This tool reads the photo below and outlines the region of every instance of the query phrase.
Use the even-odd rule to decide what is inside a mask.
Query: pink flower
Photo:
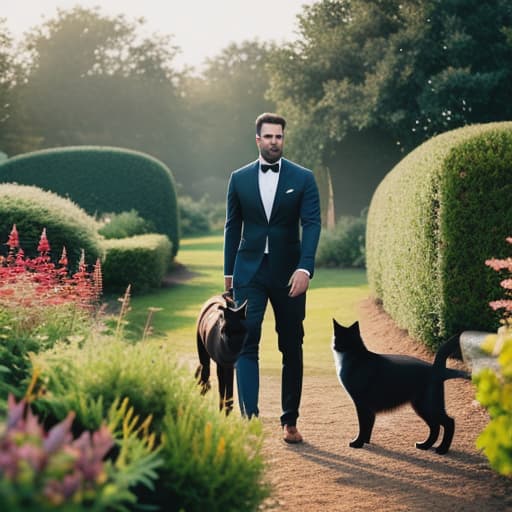
[[[47,453],[52,453],[60,449],[65,443],[69,443],[72,437],[71,432],[71,426],[75,416],[75,412],[70,411],[64,420],[52,427],[48,434],[48,435],[43,444],[44,448]]]

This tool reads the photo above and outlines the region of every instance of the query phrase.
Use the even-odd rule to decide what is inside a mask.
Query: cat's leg
[[[349,443],[349,446],[353,448],[361,448],[366,443],[370,442],[371,435],[375,420],[375,413],[369,409],[365,407],[361,406],[356,406],[356,408],[359,424],[359,433],[357,437]]]
[[[439,435],[440,430],[440,426],[439,421],[428,406],[423,402],[413,402],[413,408],[420,418],[421,417],[429,427],[429,434],[425,441],[415,443],[416,448],[424,450],[427,450],[431,448],[437,440]]]
[[[449,450],[454,435],[455,423],[454,419],[445,414],[441,421],[442,426],[443,424],[444,431],[443,438],[441,444],[437,447],[435,451],[439,454],[446,454]]]

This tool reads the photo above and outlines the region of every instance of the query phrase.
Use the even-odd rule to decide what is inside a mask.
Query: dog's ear
[[[358,334],[360,331],[359,327],[359,323],[360,322],[356,321],[348,328],[351,330],[353,330],[357,332]]]

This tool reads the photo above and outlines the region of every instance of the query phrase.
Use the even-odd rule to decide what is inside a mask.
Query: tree
[[[294,131],[290,131],[290,142],[310,165],[321,168],[340,161],[340,148],[351,151],[343,143],[351,137],[364,138],[370,132],[388,149],[384,160],[386,168],[374,168],[373,173],[378,182],[393,161],[398,159],[397,147],[409,150],[433,135],[465,124],[507,119],[512,116],[512,104],[507,100],[512,71],[512,7],[507,0],[491,0],[485,3],[474,0],[323,0],[305,8],[299,18],[300,40],[275,53],[270,65],[272,78],[270,96],[292,120]],[[364,161],[351,169],[350,175],[356,175]],[[330,168],[334,180],[338,169]]]
[[[205,71],[198,77],[191,77],[184,88],[187,93],[189,133],[194,133],[194,146],[195,152],[190,162],[190,172],[189,179],[195,183],[191,194],[197,199],[206,193],[213,199],[223,201],[225,197],[227,182],[230,172],[257,156],[254,121],[259,114],[265,111],[272,111],[275,107],[274,103],[265,98],[269,78],[266,66],[268,59],[274,48],[270,45],[256,41],[245,41],[239,44],[230,44],[216,57],[208,60]]]
[[[120,15],[111,17],[102,15],[98,8],[90,9],[76,7],[67,11],[59,10],[57,16],[31,31],[26,42],[26,66],[28,70],[27,82],[22,92],[31,123],[43,139],[42,146],[47,147],[88,144],[118,146],[147,152],[164,161],[177,175],[184,164],[184,141],[180,121],[183,114],[180,90],[181,74],[173,69],[173,60],[178,50],[172,45],[170,36],[156,35],[142,36],[141,30],[146,22],[142,19],[131,21]]]
[[[23,81],[23,73],[21,67],[16,63],[12,37],[6,28],[4,20],[0,18],[0,151],[5,154],[10,155],[38,143],[35,139],[31,137],[30,131],[26,123],[23,118],[23,110],[18,94],[19,86]]]

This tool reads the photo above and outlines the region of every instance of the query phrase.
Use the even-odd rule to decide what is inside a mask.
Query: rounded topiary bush
[[[38,187],[13,184],[0,184],[0,240],[3,245],[6,241],[14,223],[19,234],[20,245],[27,256],[32,257],[37,255],[37,246],[44,227],[51,247],[50,255],[53,261],[57,261],[64,247],[66,247],[70,268],[74,269],[81,256],[81,251],[84,250],[87,263],[94,263],[98,257],[103,257],[100,237],[97,232],[98,226],[97,222],[71,200],[61,197],[56,194],[42,190]]]
[[[371,288],[398,325],[434,348],[444,339],[465,330],[495,330],[499,319],[488,304],[501,293],[498,282],[484,263],[487,258],[504,256],[503,240],[509,235],[512,218],[512,121],[470,126],[444,133],[427,141],[409,154],[385,177],[373,195],[368,216],[366,246],[368,278]]]
[[[141,217],[152,223],[158,233],[167,234],[173,245],[173,256],[177,253],[179,244],[179,215],[174,180],[171,172],[167,166],[157,159],[144,153],[120,148],[93,146],[72,146],[68,147],[43,150],[19,155],[0,164],[0,182],[15,182],[28,185],[34,185],[71,199],[92,216],[136,210]]]

